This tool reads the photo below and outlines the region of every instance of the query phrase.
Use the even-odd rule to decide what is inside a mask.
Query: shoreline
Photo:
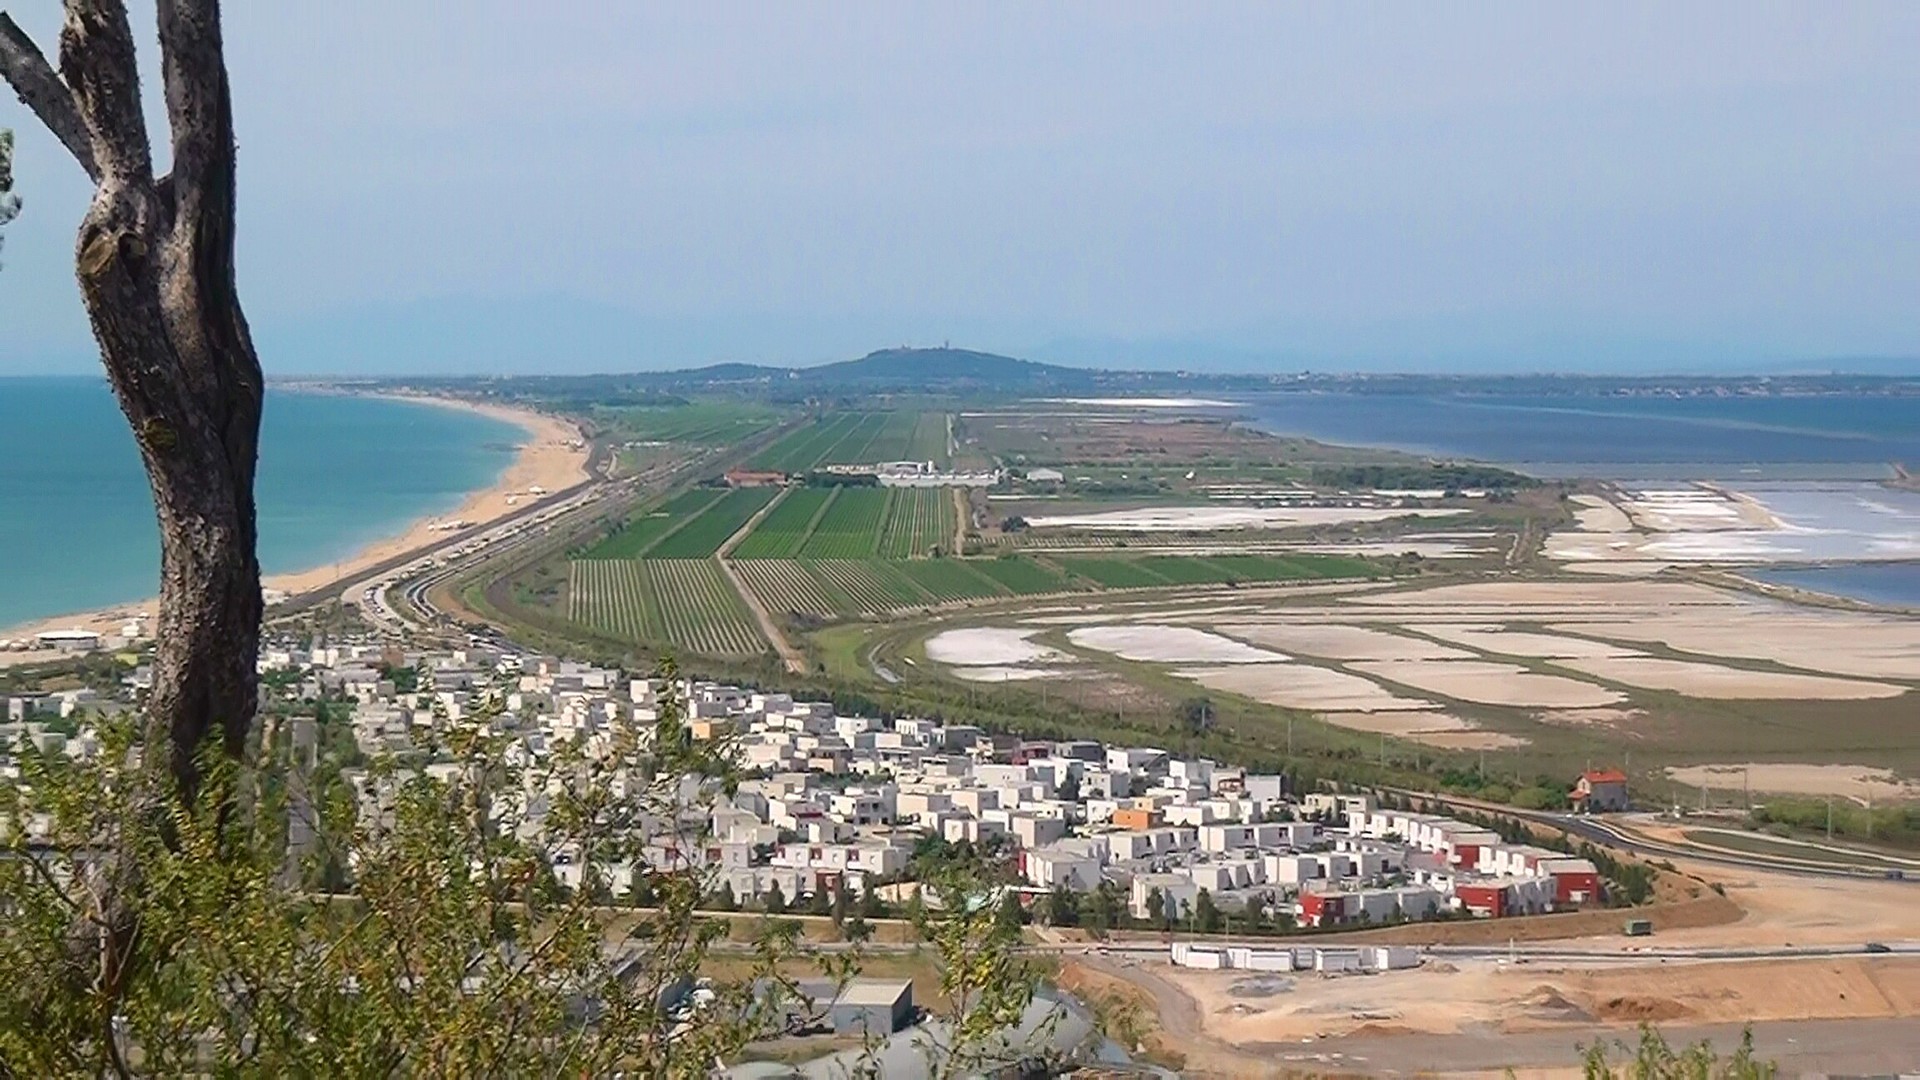
[[[365,544],[341,558],[322,565],[262,575],[263,591],[295,595],[346,583],[380,563],[436,543],[454,530],[436,527],[454,521],[478,526],[500,519],[538,495],[529,490],[538,487],[547,495],[586,480],[589,453],[579,429],[570,421],[530,409],[445,396],[351,389],[334,386],[298,385],[290,392],[372,397],[477,414],[514,425],[525,434],[513,458],[490,486],[465,492],[457,506],[440,514],[422,514],[405,522],[398,531]],[[152,634],[151,618],[157,611],[157,595],[91,610],[38,618],[0,629],[0,640],[30,639],[46,631],[75,629],[95,631],[104,637],[117,636],[125,624],[145,615],[145,634]],[[46,650],[0,652],[0,667],[64,654]]]

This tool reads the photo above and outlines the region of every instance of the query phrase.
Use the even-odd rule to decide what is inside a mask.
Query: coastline
[[[388,392],[365,393],[335,388],[301,387],[293,392],[354,394],[474,413],[518,426],[527,436],[512,460],[489,487],[468,492],[457,507],[443,514],[424,514],[408,521],[401,531],[369,543],[343,558],[318,566],[262,576],[264,591],[297,594],[346,583],[379,563],[441,541],[449,531],[435,526],[456,520],[477,526],[500,519],[532,497],[529,489],[537,487],[551,494],[586,480],[589,454],[579,430],[570,421],[532,410],[445,396]],[[151,616],[157,611],[157,597],[151,597],[92,610],[41,618],[0,629],[0,640],[21,640],[52,630],[81,629],[112,637],[137,616],[149,616],[146,631],[152,633]],[[0,666],[28,662],[60,654],[44,651],[0,652]]]

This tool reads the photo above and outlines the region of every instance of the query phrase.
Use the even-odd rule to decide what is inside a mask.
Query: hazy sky
[[[740,359],[811,363],[899,343],[954,343],[1070,362],[1249,368],[1687,369],[1816,366],[1833,357],[1920,357],[1920,4],[1196,4],[770,4],[377,0],[248,1],[225,4],[241,154],[241,285],[269,371],[619,370]],[[0,373],[92,369],[90,342],[71,276],[71,237],[88,193],[81,175],[8,93],[0,122],[18,131],[17,183],[27,206],[0,255]],[[49,49],[58,27],[57,0],[0,0]]]

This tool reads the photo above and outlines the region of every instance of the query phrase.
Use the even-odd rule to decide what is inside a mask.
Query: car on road
[[[1872,954],[1884,954],[1892,952],[1891,946],[1878,942],[1868,942],[1865,946],[1865,952]]]

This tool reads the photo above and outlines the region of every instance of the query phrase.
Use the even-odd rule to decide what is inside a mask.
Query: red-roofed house
[[[1589,812],[1623,811],[1629,808],[1627,777],[1619,770],[1588,770],[1581,775],[1570,795],[1576,811]]]

